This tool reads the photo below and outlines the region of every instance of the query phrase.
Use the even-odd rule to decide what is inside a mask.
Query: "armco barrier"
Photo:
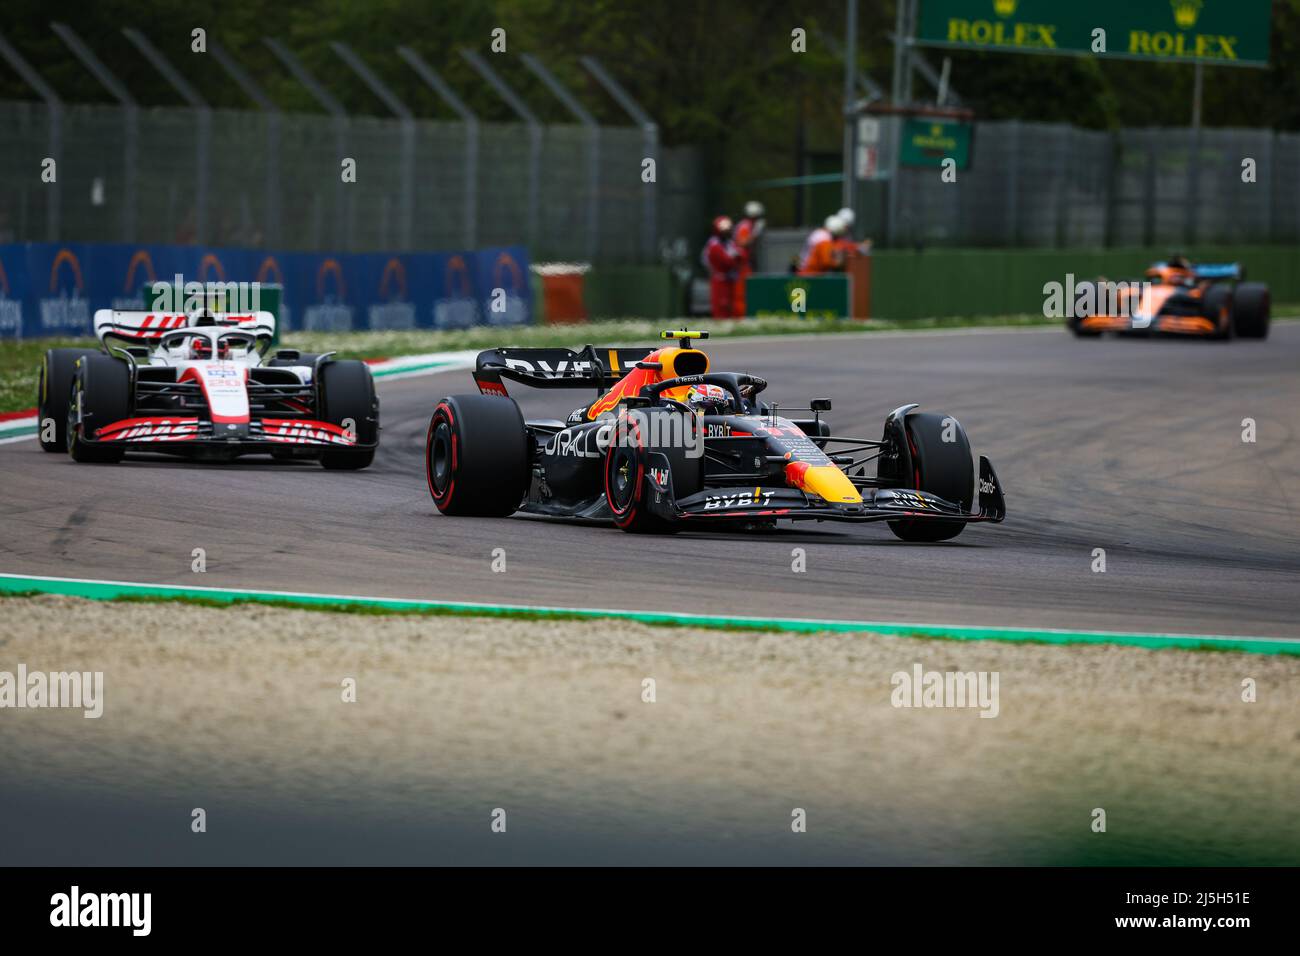
[[[506,247],[463,252],[339,254],[84,243],[54,244],[0,244],[0,338],[90,335],[94,310],[101,308],[135,309],[151,306],[138,295],[144,283],[173,281],[178,273],[187,282],[267,282],[284,286],[283,324],[288,328],[332,331],[467,327],[471,325],[520,325],[532,321],[533,294],[526,248]]]
[[[1140,278],[1147,265],[1178,250],[1195,261],[1240,262],[1246,266],[1248,279],[1269,283],[1274,303],[1300,303],[1300,246],[1206,246],[1175,250],[1162,249],[1052,250],[945,250],[923,251],[885,250],[873,252],[872,316],[902,320],[930,317],[1041,313],[1044,302],[1043,284],[1064,281],[1071,272],[1077,281],[1104,276],[1113,280]]]

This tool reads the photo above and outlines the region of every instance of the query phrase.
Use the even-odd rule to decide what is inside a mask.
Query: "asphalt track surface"
[[[829,419],[836,433],[877,438],[887,411],[908,401],[956,416],[978,451],[992,459],[1007,494],[1008,520],[1000,526],[972,526],[950,544],[901,543],[882,525],[802,524],[760,534],[708,531],[658,538],[628,535],[611,527],[537,518],[453,519],[437,514],[424,483],[423,449],[429,413],[439,396],[474,390],[466,370],[381,382],[382,445],[374,466],[361,473],[326,472],[314,464],[248,459],[229,465],[198,465],[164,457],[138,457],[116,466],[77,465],[65,456],[43,454],[34,440],[1,446],[0,571],[161,583],[454,600],[729,614],[1057,628],[1277,636],[1300,636],[1300,456],[1294,415],[1300,406],[1300,323],[1279,323],[1268,341],[1076,340],[1059,329],[722,341],[707,347],[715,369],[751,370],[772,382],[765,397],[790,407],[818,396],[834,399]],[[542,392],[511,386],[527,417],[562,417],[589,393]],[[807,573],[792,572],[794,548],[805,548]],[[206,573],[192,571],[195,547],[206,551]],[[505,548],[506,572],[491,570],[496,548]],[[1256,441],[1242,441],[1245,418],[1255,421]],[[1098,548],[1105,551],[1105,573],[1094,572]]]

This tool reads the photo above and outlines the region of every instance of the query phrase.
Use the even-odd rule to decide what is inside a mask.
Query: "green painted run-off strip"
[[[196,599],[224,603],[247,602],[338,609],[354,608],[395,613],[449,614],[471,616],[512,616],[557,619],[616,619],[658,625],[795,632],[870,632],[895,636],[1065,644],[1115,644],[1157,649],[1177,648],[1271,654],[1300,655],[1300,639],[1178,634],[1156,634],[881,622],[723,616],[684,613],[513,605],[219,588],[0,574],[0,594],[46,593],[100,600],[128,598],[163,599]]]

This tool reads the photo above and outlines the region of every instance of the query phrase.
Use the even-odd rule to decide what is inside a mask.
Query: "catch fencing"
[[[530,133],[524,124],[325,116],[274,112],[82,105],[0,102],[0,242],[103,242],[353,252],[450,249],[527,244],[534,261],[550,259],[626,263],[658,261],[660,237],[694,233],[705,216],[699,153],[693,147],[657,147],[638,127],[542,125],[536,165],[537,189],[530,188],[534,167]],[[355,182],[343,182],[343,160],[355,160]],[[655,159],[654,182],[643,181],[645,159]],[[45,173],[47,158],[56,159],[53,182]]]
[[[956,173],[956,182],[943,182],[940,168],[901,168],[894,245],[1065,247],[1189,247],[1206,243],[1286,243],[1300,241],[1300,134],[1254,129],[1145,128],[1098,131],[1057,124],[1008,121],[975,123],[972,166]]]

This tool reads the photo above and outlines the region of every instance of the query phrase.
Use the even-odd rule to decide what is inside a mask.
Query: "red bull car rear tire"
[[[452,516],[505,517],[517,511],[527,491],[531,475],[528,434],[518,406],[513,399],[495,396],[466,394],[446,397],[435,407],[426,438],[426,475],[431,495],[440,513]]]

